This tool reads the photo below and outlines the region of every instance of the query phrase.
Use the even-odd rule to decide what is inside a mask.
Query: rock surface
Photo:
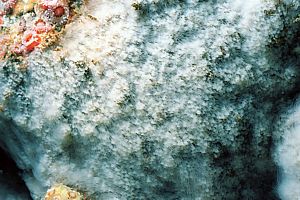
[[[92,199],[100,200],[125,199],[277,199],[274,190],[276,183],[276,167],[272,158],[272,135],[278,114],[297,93],[297,84],[299,80],[299,56],[297,50],[300,27],[297,17],[300,11],[300,3],[296,0],[277,1],[257,0],[246,3],[242,0],[199,1],[195,0],[143,0],[139,1],[123,0],[94,0],[83,7],[81,15],[68,25],[58,45],[43,52],[35,51],[23,61],[12,59],[1,63],[0,72],[0,145],[7,150],[23,172],[23,177],[34,199],[40,199],[52,184],[62,183],[83,192]]]

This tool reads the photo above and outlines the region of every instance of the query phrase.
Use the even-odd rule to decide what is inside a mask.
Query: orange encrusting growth
[[[47,191],[46,195],[45,196],[44,200],[83,200],[83,199],[80,193],[62,184],[59,184],[55,185]]]

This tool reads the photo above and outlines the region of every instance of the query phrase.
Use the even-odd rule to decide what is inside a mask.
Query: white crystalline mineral
[[[290,108],[289,115],[284,115],[285,119],[285,123],[281,123],[281,125],[278,131],[281,137],[281,141],[278,146],[275,153],[275,157],[280,167],[280,183],[278,189],[281,198],[287,200],[300,199],[300,193],[298,189],[300,185],[300,178],[299,174],[300,170],[300,151],[299,147],[300,143],[300,132],[299,125],[300,119],[299,106],[295,106],[297,107]]]
[[[246,3],[242,0],[203,1],[195,0],[91,0],[81,8],[80,15],[75,17],[65,28],[64,34],[55,48],[50,48],[42,52],[34,51],[21,63],[12,59],[0,64],[0,146],[7,151],[23,171],[22,175],[34,200],[42,198],[51,186],[60,183],[83,192],[90,198],[99,200],[160,199],[206,200],[217,199],[273,199],[277,195],[273,192],[276,185],[276,166],[272,158],[272,135],[277,114],[294,95],[299,77],[299,60],[296,51],[300,26],[295,20],[300,11],[299,1],[254,0]]]

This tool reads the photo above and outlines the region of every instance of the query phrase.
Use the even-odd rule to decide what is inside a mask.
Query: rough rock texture
[[[278,1],[258,0],[246,2],[242,0],[143,0],[139,1],[123,0],[95,0],[88,3],[83,9],[82,14],[66,27],[65,34],[58,45],[45,52],[34,52],[22,62],[15,59],[0,63],[0,101],[1,105],[0,126],[0,136],[1,146],[6,149],[24,172],[23,177],[34,199],[40,199],[52,184],[61,183],[76,188],[95,200],[129,199],[275,199],[276,167],[272,159],[272,140],[273,124],[281,107],[296,95],[299,78],[299,58],[297,45],[300,27],[297,17],[300,11],[299,0]]]

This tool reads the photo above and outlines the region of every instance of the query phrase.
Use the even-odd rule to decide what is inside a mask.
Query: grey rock
[[[114,1],[103,0],[88,3],[80,17],[67,26],[58,50],[36,51],[22,62],[11,60],[1,63],[0,72],[0,102],[2,106],[0,138],[1,146],[6,149],[24,172],[23,177],[34,199],[41,199],[49,187],[58,182],[78,189],[93,199],[235,199],[275,199],[274,189],[276,182],[276,167],[272,158],[272,141],[273,123],[279,111],[294,96],[299,78],[297,54],[299,24],[295,21],[300,10],[299,1],[251,1],[247,3],[241,0],[210,1],[152,0],[132,1],[122,0]]]

